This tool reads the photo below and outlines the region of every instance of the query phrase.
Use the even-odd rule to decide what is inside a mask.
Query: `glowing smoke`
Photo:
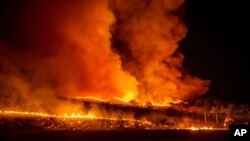
[[[129,100],[135,100],[143,103],[148,101],[162,103],[167,102],[172,99],[183,99],[206,92],[208,83],[209,82],[198,79],[187,74],[184,75],[180,70],[182,63],[183,55],[177,51],[178,43],[185,35],[186,29],[179,18],[175,13],[183,2],[174,0],[159,1],[141,0],[136,1],[130,0],[126,0],[110,1],[106,0],[72,1],[32,1],[28,0],[18,4],[7,3],[5,12],[9,17],[3,23],[0,44],[0,107],[14,107],[26,109],[38,109],[50,111],[52,107],[66,105],[56,98],[59,97],[93,96],[110,100],[114,97],[123,98]]]
[[[138,1],[130,0],[114,0],[113,6],[117,19],[117,23],[114,32],[114,42],[119,46],[115,46],[115,48],[123,57],[123,65],[130,73],[134,75],[139,82],[139,94],[138,101],[148,101],[161,103],[168,102],[175,99],[186,99],[206,92],[210,81],[204,81],[195,77],[193,77],[188,74],[183,74],[180,70],[182,66],[183,55],[177,51],[178,43],[186,34],[186,29],[180,18],[177,11],[183,3],[183,0],[136,0]]]

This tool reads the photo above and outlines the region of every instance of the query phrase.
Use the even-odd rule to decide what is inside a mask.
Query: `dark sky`
[[[215,96],[219,98],[241,103],[250,103],[249,92],[250,69],[249,54],[249,13],[249,8],[247,2],[224,0],[187,0],[185,4],[185,14],[184,19],[188,28],[188,32],[186,38],[181,43],[181,51],[185,54],[184,65],[192,74],[203,78],[212,80],[211,86],[206,96]]]

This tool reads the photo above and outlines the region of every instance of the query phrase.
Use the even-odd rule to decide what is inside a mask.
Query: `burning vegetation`
[[[97,127],[101,129],[138,128],[146,129],[179,128],[206,129],[212,129],[212,126],[201,127],[205,116],[205,123],[209,119],[204,111],[194,110],[190,111],[182,105],[185,101],[203,94],[207,91],[210,81],[201,79],[193,76],[183,69],[182,63],[184,56],[178,49],[178,42],[185,37],[187,30],[182,20],[182,8],[183,0],[115,0],[63,1],[35,1],[25,0],[22,5],[13,6],[9,5],[5,12],[14,15],[9,21],[5,21],[7,28],[4,32],[11,34],[15,31],[15,35],[11,36],[6,35],[7,40],[0,40],[0,128],[23,127],[33,127],[49,129],[93,129]],[[222,116],[216,113],[214,123],[222,122]],[[197,127],[191,125],[190,123],[196,123]]]
[[[243,116],[236,114],[233,116],[228,116],[228,113],[221,111],[215,111],[207,109],[207,107],[203,106],[201,107],[183,103],[175,104],[173,103],[168,106],[161,107],[145,105],[121,104],[112,104],[104,102],[85,101],[77,99],[73,99],[71,104],[82,104],[82,110],[78,113],[69,113],[59,114],[36,112],[8,111],[0,111],[0,129],[37,129],[60,130],[110,130],[133,129],[148,129],[152,130],[157,129],[186,129],[195,131],[198,130],[225,130],[230,123],[236,122],[245,124],[247,124],[241,121],[250,121],[247,117],[249,117],[249,113]],[[245,117],[245,119],[241,118]]]

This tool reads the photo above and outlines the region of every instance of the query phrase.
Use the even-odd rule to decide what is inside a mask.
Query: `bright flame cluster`
[[[18,129],[20,124],[21,126],[23,121],[25,122],[27,117],[27,121],[31,121],[30,125],[35,128],[39,126],[38,128],[51,129],[62,130],[60,129],[73,130],[97,130],[95,129],[107,130],[114,129],[112,130],[119,129],[138,129],[136,128],[145,129],[153,129],[154,125],[149,121],[145,120],[140,120],[124,118],[112,117],[105,117],[97,116],[91,113],[85,114],[76,113],[60,115],[49,114],[45,113],[35,112],[10,111],[1,111],[0,109],[0,129],[1,127],[1,118],[3,119],[2,123],[13,124],[15,129],[15,125],[19,125],[17,127]],[[15,120],[5,120],[11,118],[12,119],[13,117],[16,119],[22,119],[20,123],[15,121]],[[34,124],[34,122],[38,122],[38,124]],[[13,128],[12,125],[11,128]]]
[[[205,127],[207,126],[202,127],[198,127],[193,126],[189,128],[189,129],[193,131],[200,130],[214,130],[214,128],[212,127]]]
[[[106,103],[121,104],[132,105],[133,107],[133,105],[131,101],[132,100],[123,99],[125,98],[113,97],[112,99],[108,100],[103,99],[96,97],[90,96],[86,96],[84,97],[74,97],[74,99],[81,100],[91,101],[100,102]],[[152,106],[159,107],[164,107],[171,106],[171,104],[178,104],[184,101],[180,100],[172,100],[170,101],[166,101],[163,103],[151,102]],[[139,104],[141,106],[146,106],[146,103],[137,103],[137,105]]]

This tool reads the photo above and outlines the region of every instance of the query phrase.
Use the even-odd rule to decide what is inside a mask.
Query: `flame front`
[[[173,127],[169,127],[166,125],[158,125],[147,120],[137,120],[129,118],[121,118],[113,117],[109,118],[95,115],[91,113],[84,114],[80,113],[65,114],[61,115],[50,114],[38,112],[33,112],[11,111],[0,111],[0,129],[2,124],[6,124],[4,126],[11,124],[12,129],[16,125],[14,124],[18,124],[18,128],[22,123],[27,124],[26,119],[30,123],[29,127],[36,128],[52,129],[59,130],[64,129],[83,130],[87,130],[89,129],[94,130],[98,130],[103,129],[101,130],[118,129],[172,129]],[[193,131],[202,130],[228,130],[225,128],[216,128],[212,127],[213,125],[209,126],[205,126],[201,125],[193,126],[188,127],[188,123],[187,127],[183,126],[178,126],[173,129],[189,130]],[[7,118],[7,120],[4,119]]]
[[[41,129],[41,128],[45,129],[60,130],[64,129],[69,130],[96,130],[123,129],[135,129],[140,128],[149,129],[153,129],[152,123],[148,121],[142,120],[136,120],[132,119],[120,118],[112,117],[114,118],[109,118],[98,116],[95,115],[90,113],[86,114],[76,113],[60,115],[49,114],[36,112],[31,112],[11,111],[0,111],[0,127],[2,130],[2,124],[5,124],[4,127],[8,126],[8,124],[10,124],[12,128],[16,126],[17,123],[17,128],[24,123],[27,127],[26,119],[29,123],[29,127]],[[14,117],[14,121],[10,119]]]
[[[99,116],[95,116],[95,115],[91,113],[85,114],[77,113],[67,114],[67,113],[60,115],[50,114],[38,112],[30,112],[14,111],[0,111],[0,115],[11,115],[28,116],[26,117],[32,116],[45,117],[62,118],[67,118],[71,119],[69,118],[85,119],[101,119],[114,120],[118,120],[118,118],[108,118]],[[132,119],[128,119],[125,118],[121,120],[129,120],[133,121]]]

